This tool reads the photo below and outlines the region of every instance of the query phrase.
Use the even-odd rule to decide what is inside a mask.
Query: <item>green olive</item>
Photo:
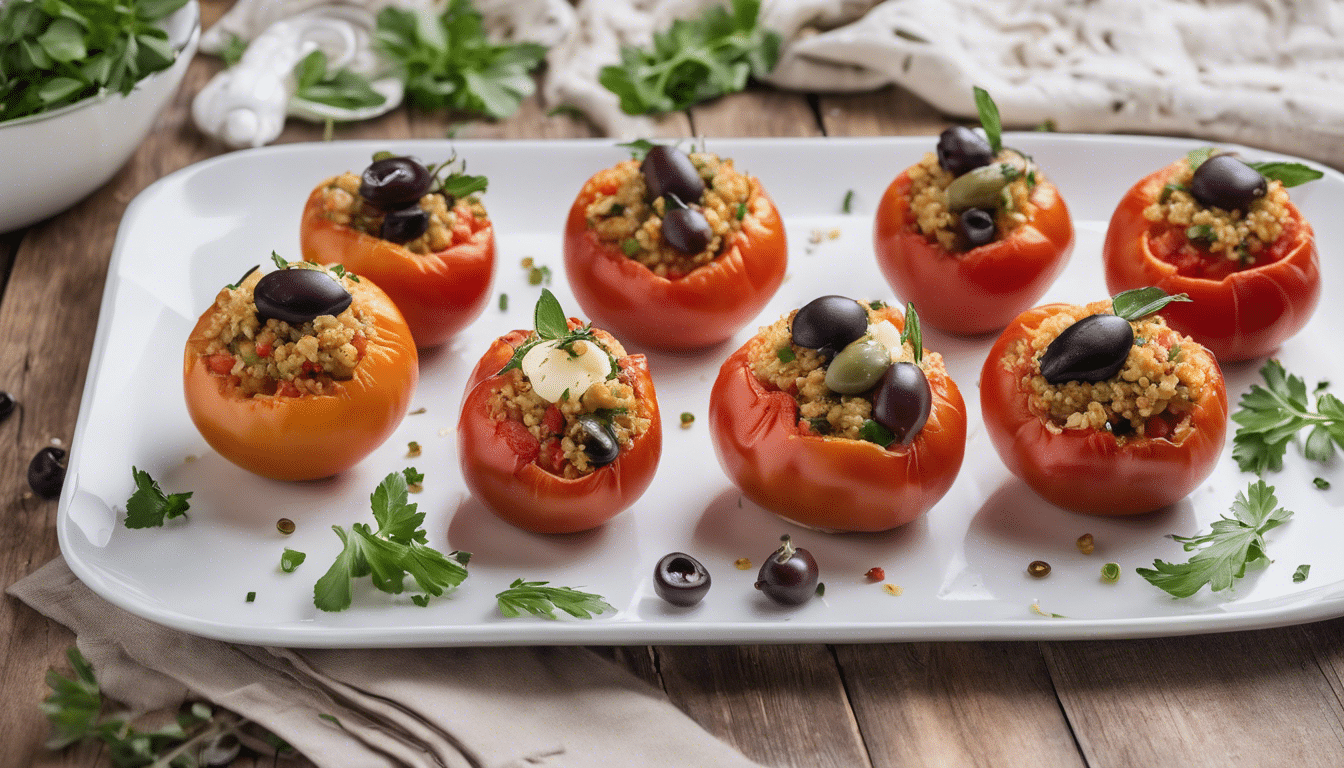
[[[1010,176],[1015,176],[1015,169],[1005,163],[994,163],[972,170],[953,180],[946,190],[948,208],[955,213],[974,208],[994,210],[998,206],[1000,194],[1010,181]]]
[[[829,365],[825,379],[826,386],[833,391],[842,394],[854,395],[867,391],[877,384],[883,374],[892,363],[889,351],[880,343],[870,338],[862,338],[846,346],[836,355]]]

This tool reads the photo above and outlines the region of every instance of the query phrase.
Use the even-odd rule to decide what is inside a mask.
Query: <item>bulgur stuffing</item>
[[[956,177],[939,164],[936,154],[929,152],[924,155],[921,161],[905,171],[910,182],[910,209],[919,231],[948,251],[966,250],[964,244],[959,242],[957,231],[958,213],[949,208],[947,190]],[[1026,158],[1014,151],[1005,149],[999,153],[994,162],[1010,166],[1003,172],[1012,178],[1001,194],[994,213],[996,232],[995,239],[1001,239],[1033,218],[1037,209],[1031,198],[1032,192],[1044,178],[1039,169]]]
[[[1266,193],[1255,200],[1246,211],[1226,211],[1220,208],[1202,206],[1188,190],[1194,173],[1187,159],[1178,160],[1179,170],[1164,183],[1156,178],[1145,193],[1154,200],[1142,212],[1149,222],[1162,223],[1184,230],[1191,245],[1225,258],[1253,265],[1265,249],[1279,238],[1289,214],[1287,206],[1289,195],[1279,180],[1269,180]]]
[[[1046,418],[1046,427],[1057,434],[1066,429],[1107,429],[1123,440],[1126,436],[1167,438],[1179,443],[1191,428],[1189,412],[1215,378],[1216,364],[1206,350],[1195,341],[1169,328],[1157,314],[1131,323],[1136,338],[1123,368],[1111,379],[1098,382],[1071,381],[1057,385],[1049,384],[1039,372],[1039,359],[1051,342],[1068,326],[1092,314],[1111,314],[1111,302],[1107,300],[1071,307],[1044,320],[1029,339],[1020,340],[1009,347],[1001,364],[1008,370],[1020,370],[1029,359],[1028,372],[1020,382],[1033,412]]]
[[[472,233],[468,218],[486,219],[488,215],[478,196],[474,194],[454,201],[439,192],[430,192],[422,197],[418,204],[429,216],[429,227],[423,235],[404,244],[405,248],[417,254],[424,254],[441,251],[456,243],[468,240]],[[335,223],[347,226],[375,237],[380,237],[386,212],[367,202],[359,194],[361,175],[353,172],[347,172],[323,182],[322,202],[324,215]]]
[[[257,269],[240,282],[236,288],[225,287],[217,295],[205,333],[210,340],[202,354],[209,369],[216,374],[230,377],[242,396],[297,396],[305,394],[319,395],[341,390],[339,381],[351,379],[369,344],[377,344],[378,334],[373,318],[367,315],[357,293],[349,307],[336,316],[322,315],[298,327],[272,317],[262,322],[258,315],[252,291],[264,275]],[[297,262],[290,269],[312,269],[326,272],[352,293],[353,280],[320,265]]]
[[[865,421],[872,419],[872,401],[868,394],[842,395],[826,387],[826,357],[816,350],[793,344],[791,329],[796,309],[770,325],[762,327],[750,343],[748,361],[756,378],[766,387],[792,394],[797,402],[800,427],[811,433],[831,437],[858,440]],[[870,325],[901,316],[900,310],[864,300],[859,302],[868,312]],[[941,355],[925,351],[919,364],[929,378],[946,375]],[[893,362],[915,362],[913,346],[906,340],[899,353],[893,356]]]
[[[520,422],[541,445],[536,463],[543,469],[568,479],[574,479],[591,473],[596,469],[585,450],[586,435],[578,417],[585,414],[593,414],[609,424],[622,450],[629,448],[651,425],[646,405],[638,400],[628,374],[622,369],[615,378],[593,384],[583,393],[571,393],[552,404],[533,391],[532,384],[518,367],[504,373],[504,384],[492,396],[489,402],[491,416],[496,419]],[[594,329],[596,343],[619,363],[627,354],[622,345],[606,332]],[[522,343],[536,338],[535,333]]]
[[[748,176],[735,170],[732,159],[722,159],[713,153],[700,152],[688,154],[705,185],[705,192],[700,202],[685,201],[689,206],[702,211],[714,235],[703,252],[687,255],[673,248],[662,236],[662,218],[665,213],[665,201],[662,197],[650,202],[646,183],[637,161],[629,160],[599,172],[587,183],[597,194],[585,211],[588,223],[600,240],[616,245],[628,256],[644,265],[660,277],[677,278],[714,260],[739,230],[744,216],[763,215],[765,211],[752,210],[756,206],[769,206],[768,201],[758,196],[754,202],[749,201],[752,185]],[[739,216],[740,206],[746,206],[743,215]]]

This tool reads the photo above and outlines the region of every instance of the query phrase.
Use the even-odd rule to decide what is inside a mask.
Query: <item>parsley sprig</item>
[[[148,472],[139,470],[133,466],[132,474],[136,489],[128,499],[126,509],[127,513],[124,523],[127,528],[136,529],[162,526],[165,521],[179,517],[186,517],[192,492],[165,494],[157,482],[152,479]]]
[[[621,110],[632,115],[683,110],[694,104],[745,88],[749,77],[762,77],[773,69],[779,58],[781,39],[777,33],[758,24],[760,0],[731,0],[731,9],[712,5],[697,19],[674,21],[669,29],[654,34],[651,50],[626,45],[621,51],[621,64],[604,67],[598,75],[601,85],[619,97]]]
[[[1210,533],[1191,537],[1171,536],[1188,551],[1199,550],[1185,563],[1172,563],[1156,560],[1153,569],[1139,568],[1136,572],[1151,583],[1178,598],[1191,597],[1207,584],[1215,592],[1229,588],[1235,580],[1243,577],[1246,567],[1267,562],[1264,534],[1289,520],[1293,513],[1279,506],[1273,488],[1258,480],[1249,485],[1245,493],[1239,492],[1231,507],[1232,517],[1223,516],[1212,524]]]
[[[1315,461],[1326,461],[1332,457],[1337,445],[1344,449],[1344,403],[1332,394],[1316,390],[1316,411],[1311,410],[1306,384],[1302,378],[1288,373],[1279,361],[1270,358],[1260,370],[1266,386],[1255,385],[1239,400],[1239,410],[1230,417],[1239,425],[1234,437],[1233,456],[1241,470],[1262,474],[1268,470],[1281,470],[1288,443],[1303,429],[1311,427],[1303,447],[1304,456]]]
[[[589,619],[595,615],[616,610],[599,595],[584,592],[568,587],[551,587],[547,581],[528,581],[518,578],[513,581],[508,588],[496,595],[499,613],[508,618],[515,618],[527,613],[540,617],[553,620],[558,618],[555,613],[556,608],[576,618]]]
[[[469,575],[465,566],[470,557],[470,553],[454,552],[445,555],[427,545],[427,534],[421,527],[426,513],[417,511],[417,504],[409,503],[406,476],[398,471],[387,475],[370,497],[372,512],[378,527],[375,532],[367,523],[354,523],[349,530],[339,526],[332,526],[344,547],[327,573],[319,579],[314,588],[314,604],[322,611],[342,611],[352,605],[352,583],[355,578],[370,576],[375,587],[390,594],[400,594],[404,589],[404,580],[408,573],[425,594],[437,596],[458,586]],[[422,606],[427,604],[427,595],[415,602]]]
[[[296,83],[296,98],[302,100],[348,110],[360,109],[380,106],[386,101],[385,97],[374,89],[366,77],[344,68],[328,72],[328,57],[320,50],[314,50],[296,64],[293,71]]]

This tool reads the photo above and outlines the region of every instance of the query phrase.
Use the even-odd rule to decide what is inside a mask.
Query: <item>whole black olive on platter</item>
[[[958,233],[970,248],[976,247],[990,243],[994,240],[996,233],[996,228],[993,214],[988,210],[977,208],[973,208],[962,212],[958,220]]]
[[[604,466],[615,460],[619,456],[620,445],[610,425],[599,418],[590,414],[585,414],[577,417],[580,425],[585,435],[584,446],[584,452],[594,466]]]
[[[927,421],[932,409],[932,393],[926,377],[919,365],[908,362],[898,362],[889,367],[879,382],[873,397],[873,419],[892,432],[897,443],[908,445],[913,441]]]
[[[650,149],[640,167],[652,200],[672,193],[687,203],[699,203],[704,192],[704,183],[688,155],[675,147],[667,145],[657,145]]]
[[[815,592],[820,573],[816,560],[808,550],[794,547],[789,536],[781,537],[782,544],[761,566],[754,586],[776,602],[786,605],[800,605],[812,597]]]
[[[1069,381],[1096,382],[1111,378],[1123,368],[1134,341],[1133,329],[1127,320],[1112,314],[1096,314],[1084,318],[1064,329],[1046,349],[1040,360],[1041,374],[1049,384],[1061,384]]]
[[[353,296],[334,278],[323,270],[295,267],[269,273],[259,280],[254,290],[254,297],[259,316],[263,319],[274,318],[296,326],[301,325],[323,315],[338,315],[349,307]]]
[[[794,344],[811,349],[827,348],[838,351],[867,333],[868,313],[858,302],[844,296],[828,295],[813,300],[799,310],[792,321],[791,331]]]
[[[1264,176],[1233,155],[1214,155],[1202,163],[1195,171],[1190,183],[1190,192],[1201,205],[1220,208],[1229,211],[1237,210],[1245,212],[1254,201],[1267,192],[1267,181]]]
[[[371,204],[383,210],[396,210],[415,202],[429,192],[434,180],[428,169],[416,160],[409,157],[391,157],[375,161],[362,172],[360,195]]]
[[[67,453],[59,447],[48,446],[40,449],[30,462],[27,471],[27,478],[30,488],[43,499],[55,499],[60,495],[66,474],[66,468],[61,462]]]
[[[412,205],[405,208],[389,212],[385,215],[380,234],[382,239],[401,244],[407,243],[421,236],[427,231],[429,224],[429,214],[418,205]]]
[[[940,166],[955,176],[959,176],[971,170],[988,164],[993,161],[993,151],[987,139],[971,129],[964,126],[953,126],[941,132],[937,145],[937,155]]]
[[[679,552],[673,552],[660,559],[655,568],[654,575],[654,591],[663,599],[677,606],[688,607],[698,604],[709,591],[711,584],[710,575],[701,563],[689,555]]]
[[[0,391],[0,422],[2,422],[10,416],[17,407],[17,403],[13,396],[8,392]]]

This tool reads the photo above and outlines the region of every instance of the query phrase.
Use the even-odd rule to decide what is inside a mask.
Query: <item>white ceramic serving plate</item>
[[[1267,536],[1272,565],[1252,572],[1231,591],[1175,601],[1136,575],[1134,568],[1188,557],[1166,534],[1195,534],[1220,516],[1252,477],[1238,472],[1228,451],[1207,484],[1171,508],[1131,520],[1075,515],[1044,502],[1005,470],[981,426],[976,378],[993,336],[965,339],[927,331],[925,345],[944,354],[970,408],[966,462],[949,494],[924,519],[885,534],[826,535],[790,525],[742,498],[715,462],[705,416],[709,389],[723,359],[755,331],[756,322],[725,344],[691,356],[650,355],[664,420],[664,456],[653,486],[631,509],[596,531],[566,536],[530,535],[499,520],[463,489],[454,434],[465,377],[491,339],[509,329],[528,327],[539,288],[529,285],[519,259],[531,257],[554,272],[551,287],[567,310],[579,314],[561,267],[560,234],[570,201],[588,175],[627,156],[610,142],[388,142],[284,146],[229,154],[177,172],[148,188],[129,207],[116,242],[58,520],[61,549],[77,575],[106,600],[164,625],[229,641],[306,646],[621,643],[869,642],[897,640],[1140,637],[1257,628],[1344,615],[1344,562],[1336,553],[1344,532],[1344,479],[1336,465],[1313,467],[1292,447],[1285,470],[1268,478],[1295,517]],[[344,476],[305,484],[268,481],[235,467],[208,448],[186,416],[179,377],[184,339],[220,287],[275,252],[297,259],[299,210],[312,186],[334,172],[362,169],[380,148],[437,161],[456,151],[492,181],[486,197],[501,244],[494,291],[509,295],[506,313],[495,303],[453,343],[423,356],[416,408],[384,446]],[[872,210],[891,179],[933,146],[927,138],[707,141],[708,146],[760,177],[785,216],[791,249],[789,275],[759,324],[824,293],[892,299],[873,261]],[[384,475],[412,464],[427,475],[419,502],[433,546],[472,551],[471,576],[456,593],[424,607],[359,585],[351,610],[327,615],[313,607],[312,590],[341,547],[330,526],[372,521],[367,497]],[[1110,211],[1133,181],[1199,145],[1191,140],[1020,133],[1006,142],[1032,153],[1061,190],[1074,215],[1078,241],[1070,265],[1044,299],[1083,302],[1105,297],[1098,252]],[[1344,381],[1342,354],[1344,285],[1334,277],[1344,259],[1344,176],[1334,172],[1292,193],[1316,228],[1326,275],[1325,297],[1312,323],[1279,352],[1288,369],[1308,378]],[[733,567],[744,556],[758,565],[786,531],[816,555],[827,592],[798,609],[776,608],[752,587],[756,572]],[[493,597],[518,576],[586,589],[604,595],[619,612],[590,620],[502,619]],[[168,492],[193,491],[190,516],[159,529],[129,530],[121,524],[134,465],[151,473]],[[654,595],[650,573],[663,553],[689,551],[711,570],[714,586],[698,608],[676,609]],[[1257,362],[1225,369],[1233,402],[1258,378]],[[307,561],[290,575],[278,568],[284,547],[307,552]],[[894,597],[863,576],[877,565],[904,594]],[[1103,583],[1098,572],[1110,560],[1124,568],[1118,584]],[[1054,567],[1047,579],[1030,578],[1025,566],[1038,558]],[[1084,532],[1095,536],[1096,552],[1082,556],[1074,542]],[[275,530],[280,517],[296,520],[298,530],[287,538]],[[1335,480],[1333,490],[1319,491],[1311,483],[1316,474]],[[1290,577],[1305,562],[1313,567],[1304,584]],[[423,445],[423,456],[406,459],[408,441]],[[677,426],[682,411],[698,417],[688,430]],[[852,213],[840,213],[847,190],[854,190]]]

